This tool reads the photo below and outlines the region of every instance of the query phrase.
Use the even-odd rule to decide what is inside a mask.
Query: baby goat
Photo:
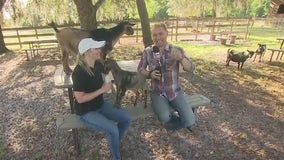
[[[257,56],[258,54],[259,56],[259,62],[261,62],[263,57],[266,50],[266,44],[258,44],[258,48],[255,53],[255,56],[253,62],[254,62]]]
[[[107,72],[111,71],[113,75],[115,84],[117,89],[116,101],[115,103],[119,105],[120,105],[123,96],[124,96],[127,89],[130,89],[135,91],[136,96],[134,104],[134,107],[137,103],[137,102],[139,95],[138,89],[144,89],[144,104],[146,108],[147,106],[147,90],[148,86],[146,82],[147,76],[144,75],[138,72],[133,72],[122,70],[119,66],[115,60],[107,58],[105,62],[105,71]]]
[[[251,51],[247,50],[248,54],[245,54],[245,52],[236,52],[233,50],[228,49],[227,54],[226,66],[229,66],[229,62],[231,61],[239,63],[238,64],[238,70],[241,69],[242,69],[244,63],[247,59],[252,57],[255,52],[253,51]]]

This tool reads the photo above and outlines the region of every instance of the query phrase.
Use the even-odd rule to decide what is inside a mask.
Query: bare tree
[[[146,47],[152,44],[153,44],[153,42],[151,36],[150,25],[149,21],[148,14],[145,2],[144,0],[136,0],[136,2],[137,6],[140,19],[141,23],[143,39],[144,46]]]
[[[104,0],[99,0],[94,4],[93,5],[92,0],[74,0],[75,5],[76,5],[79,18],[81,28],[87,29],[89,30],[97,28],[97,18],[96,20],[97,11],[101,5],[106,1]]]
[[[6,47],[4,40],[3,33],[2,32],[1,23],[0,25],[0,54],[7,53],[5,52],[9,51]],[[2,11],[2,9],[6,1],[7,0],[1,0],[0,3],[0,11]]]

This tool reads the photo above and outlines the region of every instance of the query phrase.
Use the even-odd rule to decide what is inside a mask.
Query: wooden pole
[[[176,22],[176,30],[175,41],[177,41],[178,35],[178,25],[179,25],[178,21],[179,21],[177,17]]]

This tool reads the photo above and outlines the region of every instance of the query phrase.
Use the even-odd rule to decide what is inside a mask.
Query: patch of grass
[[[6,159],[7,157],[7,149],[3,143],[1,141],[0,143],[0,155],[1,159]]]
[[[44,159],[43,156],[43,154],[41,153],[38,153],[34,154],[33,158],[34,156],[34,160],[40,160]]]
[[[40,76],[42,73],[42,67],[39,65],[34,65],[36,66],[32,66],[32,67],[27,69],[27,72],[29,76]]]

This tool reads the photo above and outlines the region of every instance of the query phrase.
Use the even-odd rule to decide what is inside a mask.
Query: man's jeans
[[[151,93],[152,106],[155,113],[158,117],[160,121],[164,124],[166,129],[169,130],[177,130],[183,128],[188,127],[194,124],[195,124],[195,117],[192,108],[189,103],[188,105],[185,100],[184,93],[183,91],[179,91],[176,98],[174,100],[170,101],[165,97],[159,95],[155,93]],[[174,111],[178,111],[178,115],[174,114],[173,115]]]
[[[113,159],[120,159],[121,155],[120,154],[119,144],[121,139],[129,127],[130,125],[131,119],[130,115],[127,110],[118,108],[112,104],[107,102],[105,102],[102,107],[103,108],[97,109],[99,110],[89,112],[81,116],[79,116],[79,118],[83,124],[90,128],[106,133],[108,138],[108,142]]]

